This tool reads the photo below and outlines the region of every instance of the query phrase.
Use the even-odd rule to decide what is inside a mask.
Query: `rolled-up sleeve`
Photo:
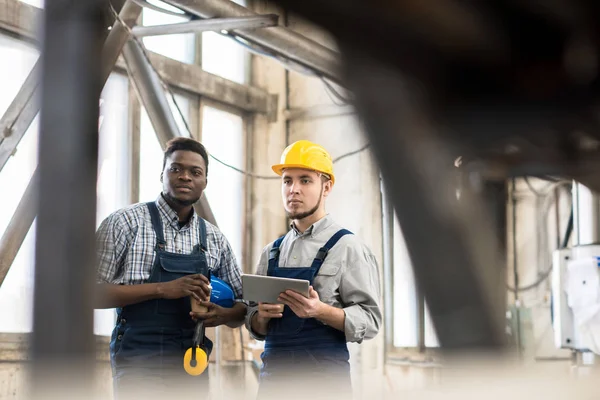
[[[250,335],[253,339],[261,341],[265,340],[265,336],[258,333],[253,330],[251,324],[252,319],[258,311],[258,304],[250,301],[246,316],[245,324],[248,331]],[[263,250],[256,268],[256,274],[261,275],[266,275],[268,267],[268,256],[270,249],[272,245],[267,245]]]
[[[242,300],[241,269],[238,264],[230,244],[224,235],[219,231],[219,248],[221,249],[219,262],[215,272],[218,278],[222,279],[232,287],[236,301],[237,302],[247,303]]]
[[[110,214],[101,224],[96,234],[97,283],[107,283],[120,284],[123,280],[123,262],[128,250],[128,245],[125,232],[126,228],[119,218],[118,214]]]
[[[366,339],[372,339],[377,335],[382,323],[382,314],[380,304],[380,287],[378,265],[374,255],[364,246],[361,250],[350,251],[345,270],[342,275],[339,289],[345,315],[344,330],[347,342],[355,342],[360,343]]]

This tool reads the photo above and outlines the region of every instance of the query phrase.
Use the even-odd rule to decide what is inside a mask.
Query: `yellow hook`
[[[205,371],[208,366],[208,357],[205,351],[199,347],[195,347],[195,360],[192,359],[193,352],[192,354],[193,349],[191,348],[188,349],[185,354],[183,363],[184,369],[189,375],[196,376],[201,375]]]

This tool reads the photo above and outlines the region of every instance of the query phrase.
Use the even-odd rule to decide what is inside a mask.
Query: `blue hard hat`
[[[234,305],[234,301],[235,297],[232,289],[227,283],[213,275],[212,274],[210,279],[212,288],[211,293],[210,302],[226,308],[230,308]]]

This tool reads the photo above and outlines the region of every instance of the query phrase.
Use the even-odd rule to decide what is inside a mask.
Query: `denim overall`
[[[190,300],[188,296],[178,299],[156,299],[129,305],[117,310],[117,323],[112,334],[110,346],[110,354],[113,371],[115,395],[119,394],[121,389],[125,389],[129,393],[144,389],[156,393],[152,388],[156,386],[161,389],[169,385],[175,385],[179,388],[183,387],[180,383],[205,386],[208,393],[208,371],[198,377],[187,376],[183,368],[183,359],[185,351],[192,346],[192,340],[195,324],[189,314],[191,310]],[[200,235],[200,244],[195,246],[192,254],[169,253],[164,250],[166,244],[163,233],[163,227],[157,206],[153,202],[147,203],[157,239],[155,250],[155,260],[148,283],[168,282],[187,275],[201,273],[209,278],[209,270],[206,258],[206,228],[204,220],[199,217]],[[212,348],[212,342],[205,337],[205,345],[209,353]]]
[[[260,391],[262,395],[275,395],[268,390],[273,389],[278,385],[282,385],[281,389],[288,390],[295,384],[303,384],[306,379],[310,380],[309,385],[316,383],[315,379],[324,378],[334,385],[346,385],[346,390],[351,386],[350,375],[349,354],[344,333],[313,318],[304,319],[297,317],[287,305],[283,313],[283,317],[270,320],[262,357],[263,365],[260,376]],[[312,285],[328,253],[342,236],[353,233],[343,228],[332,236],[318,252],[310,267],[295,267],[291,268],[279,267],[279,254],[283,236],[275,242],[269,254],[268,276],[301,279],[308,280]]]

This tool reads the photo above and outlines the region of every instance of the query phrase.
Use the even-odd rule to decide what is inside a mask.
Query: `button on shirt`
[[[327,304],[344,310],[345,315],[344,330],[347,342],[358,342],[375,337],[382,323],[382,313],[379,305],[380,291],[379,277],[377,261],[371,251],[354,235],[344,235],[328,253],[313,283],[321,301]],[[342,227],[334,222],[328,214],[301,234],[292,224],[292,228],[286,235],[280,247],[279,268],[310,267],[319,249]],[[267,275],[269,252],[273,245],[273,242],[263,249],[256,271],[258,275]],[[253,303],[247,312],[246,325],[253,338],[264,341],[265,337],[253,331],[251,327],[251,320],[259,308]]]
[[[97,282],[128,285],[144,283],[149,280],[156,255],[155,248],[157,241],[148,208],[145,203],[139,203],[114,212],[103,221],[97,232],[97,259],[98,263]],[[206,221],[207,243],[206,259],[211,273],[227,282],[232,288],[236,298],[240,299],[242,294],[241,281],[241,272],[229,243],[217,227]],[[195,245],[200,244],[199,216],[194,212],[188,223],[180,227],[177,214],[168,204],[160,194],[156,202],[162,222],[166,244],[164,251],[181,254],[192,254]]]

